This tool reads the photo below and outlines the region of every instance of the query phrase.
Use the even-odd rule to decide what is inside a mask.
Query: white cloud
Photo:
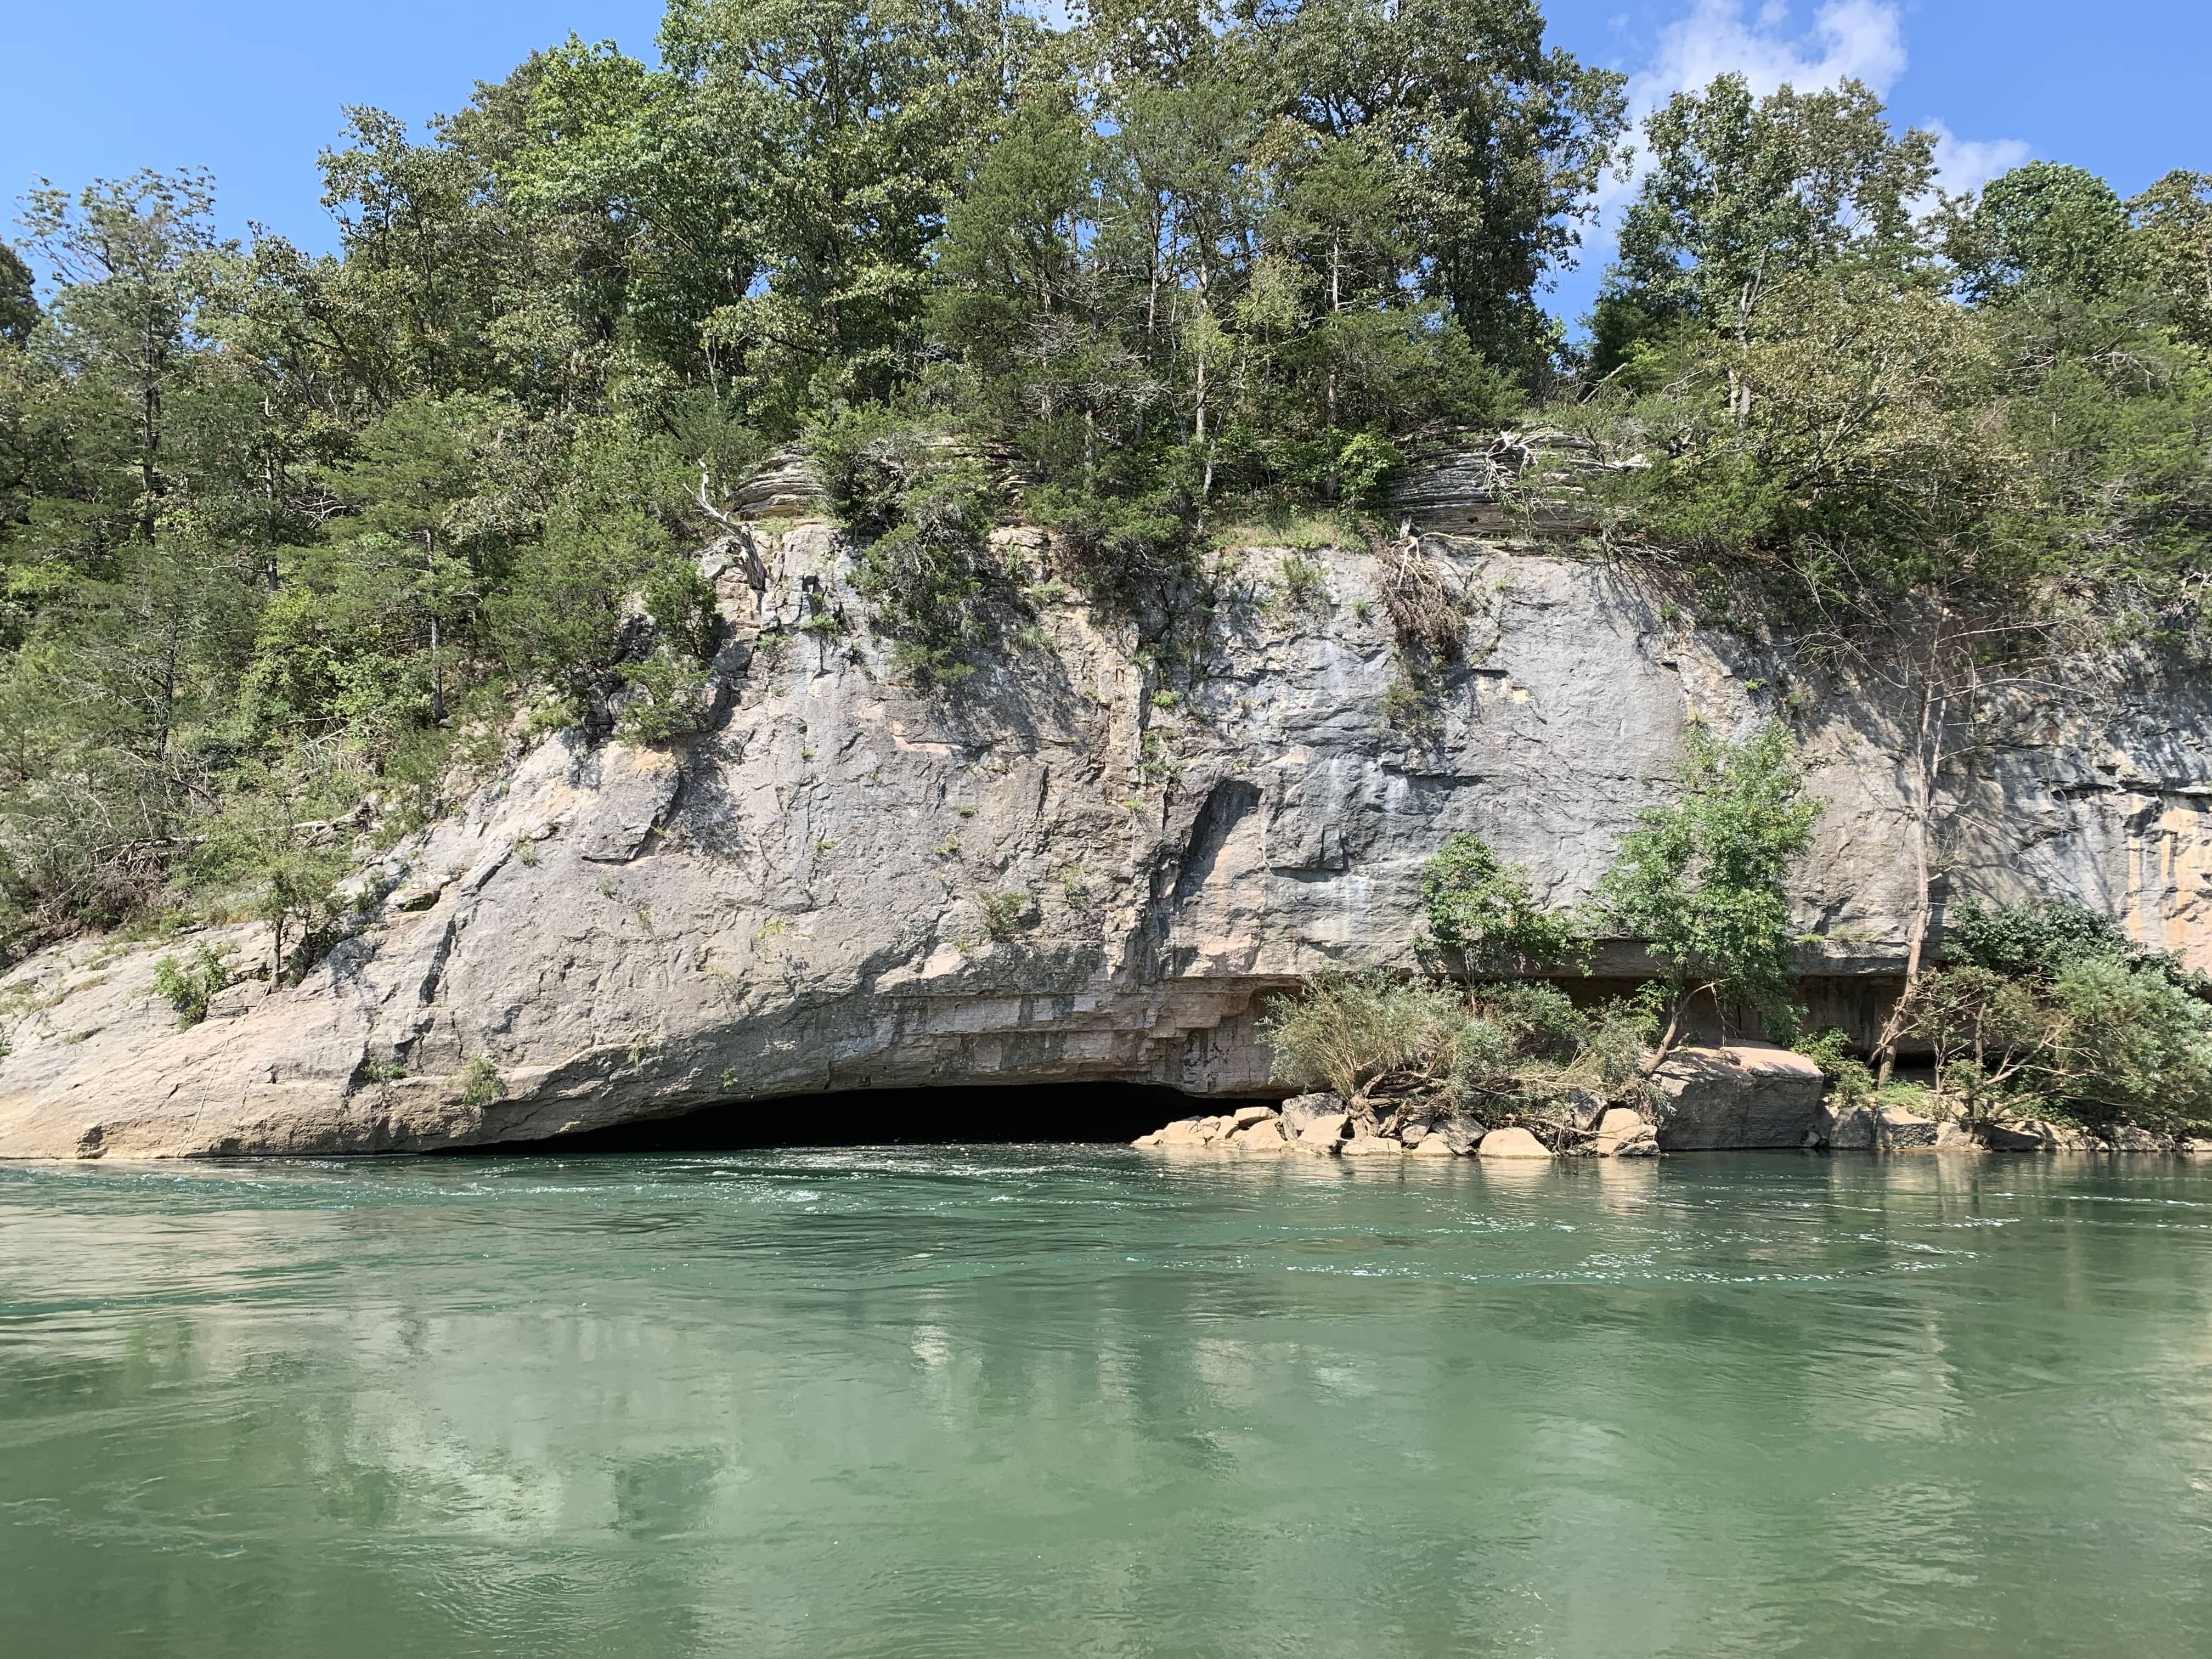
[[[1809,36],[1792,33],[1789,8],[1777,0],[1762,6],[1755,20],[1747,20],[1741,0],[1697,0],[1688,13],[1662,31],[1654,63],[1631,79],[1632,112],[1640,118],[1676,90],[1705,86],[1720,74],[1741,74],[1755,94],[1768,94],[1787,82],[1802,91],[1833,86],[1846,77],[1862,80],[1878,94],[1885,93],[1905,69],[1907,60],[1899,8],[1882,0],[1831,0],[1815,11]]]
[[[1955,194],[1979,188],[1982,185],[2029,159],[2031,146],[2018,139],[1960,140],[1940,119],[1923,124],[1936,134],[1935,161],[1941,187]]]

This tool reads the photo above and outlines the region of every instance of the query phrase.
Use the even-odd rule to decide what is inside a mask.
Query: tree
[[[2092,300],[2111,292],[2124,277],[2128,215],[2118,197],[2103,179],[2079,167],[2038,160],[2016,167],[1990,181],[1972,203],[1948,204],[1944,251],[1958,271],[1962,289],[1975,304],[2002,303],[2026,295],[2062,292]]]
[[[1742,76],[1722,75],[1701,92],[1678,92],[1644,124],[1652,164],[1620,227],[1619,258],[1606,283],[1607,301],[1654,319],[1690,317],[1744,343],[1767,296],[1784,278],[1847,264],[1897,273],[1910,266],[1920,252],[1912,236],[1911,208],[1933,179],[1933,134],[1917,129],[1893,136],[1882,105],[1863,83],[1848,79],[1834,90],[1800,93],[1789,87],[1755,100]]]
[[[1910,1029],[1935,1047],[1939,1088],[1959,1099],[1970,1121],[1989,1118],[2002,1108],[2070,1111],[2087,1117],[2199,1124],[2212,1111],[2212,985],[2164,954],[2136,945],[2108,917],[2071,902],[2049,901],[2005,906],[1960,905],[1954,916],[1942,968],[1930,977],[1913,1011]]]
[[[192,331],[200,307],[216,281],[220,256],[231,251],[211,230],[212,185],[204,173],[144,171],[122,181],[99,180],[72,198],[45,181],[28,194],[24,218],[33,248],[46,258],[63,287],[53,312],[66,360],[77,372],[110,380],[130,402],[135,425],[140,535],[150,541],[161,500],[171,485],[164,466],[164,405],[179,375],[193,365]]]
[[[1009,58],[1029,40],[1027,21],[994,0],[673,0],[659,35],[665,72],[687,82],[715,147],[704,160],[737,170],[746,228],[738,240],[754,250],[757,272],[706,325],[708,335],[745,363],[768,425],[790,430],[807,402],[880,398],[908,375],[927,290],[925,252],[998,106]]]
[[[1625,76],[1585,66],[1562,49],[1544,49],[1542,14],[1531,0],[1240,0],[1237,9],[1277,89],[1278,107],[1333,139],[1361,135],[1401,182],[1419,285],[1445,302],[1474,349],[1492,363],[1533,380],[1552,343],[1533,297],[1547,268],[1569,262],[1625,121]]]
[[[1423,867],[1422,900],[1431,937],[1476,969],[1505,967],[1522,971],[1562,965],[1588,956],[1590,940],[1574,918],[1541,905],[1534,895],[1526,866],[1502,865],[1481,837],[1463,831],[1451,836]]]
[[[24,345],[27,341],[40,315],[33,273],[13,247],[0,242],[0,344]]]
[[[2167,301],[2177,331],[2200,348],[2212,349],[2212,174],[2178,169],[2167,173],[2127,204],[2136,227],[2129,251],[2155,290]]]
[[[1693,1000],[1709,996],[1724,1019],[1730,1006],[1746,1004],[1772,1021],[1786,1020],[1794,1004],[1789,974],[1797,936],[1790,926],[1787,876],[1808,846],[1820,806],[1802,798],[1802,779],[1787,729],[1771,721],[1740,744],[1727,744],[1695,721],[1685,732],[1686,756],[1675,779],[1675,799],[1643,811],[1600,885],[1597,903],[1623,935],[1639,940],[1667,969],[1672,1000],[1668,1021],[1644,1071],[1650,1075],[1676,1044]]]

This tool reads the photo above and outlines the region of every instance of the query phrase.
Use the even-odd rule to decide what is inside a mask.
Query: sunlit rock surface
[[[6,981],[10,1050],[0,1066],[0,1154],[136,1156],[416,1149],[546,1136],[728,1100],[871,1087],[1123,1079],[1228,1098],[1271,1094],[1255,1006],[1267,993],[1327,968],[1412,964],[1421,864],[1452,831],[1475,830],[1562,904],[1586,895],[1639,809],[1661,799],[1693,715],[1732,732],[1785,709],[1804,738],[1825,813],[1797,894],[1814,1020],[1867,1029],[1897,963],[1910,895],[1896,732],[1880,701],[1735,635],[1690,628],[1676,602],[1630,568],[1530,547],[1429,535],[1418,551],[1469,597],[1468,651],[1419,715],[1394,726],[1382,710],[1398,670],[1376,556],[1303,552],[1326,572],[1320,593],[1292,602],[1277,550],[1247,550],[1212,617],[1171,625],[1204,641],[1195,682],[1164,683],[1135,628],[1047,585],[1036,532],[1000,532],[1005,551],[1030,583],[1038,643],[1006,651],[954,689],[920,696],[893,676],[849,582],[850,547],[827,522],[779,520],[708,550],[731,636],[717,665],[722,723],[678,752],[545,738],[445,819],[361,872],[366,924],[295,988],[236,983],[188,1030],[151,987],[156,959],[191,945],[77,942],[23,963]],[[2212,777],[2205,694],[2191,679],[2122,656],[2081,671],[2066,700],[2012,712],[1966,802],[1966,890],[2069,895],[2122,913],[2136,935],[2212,963]],[[1662,1146],[1800,1144],[1692,1128],[1680,1115],[1658,1129]],[[266,951],[261,931],[217,934],[241,969]],[[1598,971],[1632,973],[1635,954],[1615,948]]]

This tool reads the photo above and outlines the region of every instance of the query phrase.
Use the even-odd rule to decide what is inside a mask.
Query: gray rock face
[[[1665,1098],[1651,1110],[1660,1148],[1667,1152],[1802,1147],[1821,1114],[1822,1073],[1809,1059],[1771,1044],[1741,1041],[1722,1048],[1677,1049],[1653,1077]]]
[[[2061,1152],[2086,1150],[2093,1144],[2081,1132],[2070,1127],[2035,1119],[2021,1119],[1987,1124],[1983,1132],[1985,1142],[1993,1151]]]
[[[809,521],[720,540],[703,556],[730,633],[717,667],[722,723],[677,753],[555,736],[515,755],[449,816],[362,866],[362,927],[295,988],[234,987],[190,1030],[152,990],[155,962],[193,945],[74,943],[24,963],[1,984],[0,1156],[375,1152],[507,1141],[672,1114],[712,1102],[875,1086],[1122,1079],[1231,1099],[1272,1093],[1257,1023],[1267,995],[1322,969],[1412,965],[1421,864],[1455,830],[1479,832],[1556,903],[1585,896],[1639,809],[1662,798],[1692,715],[1736,732],[1791,700],[1826,811],[1796,898],[1817,1019],[1864,1025],[1879,1001],[1862,976],[1894,970],[1909,896],[1893,722],[1880,702],[1735,635],[1696,631],[1630,568],[1480,541],[1425,538],[1417,553],[1468,597],[1468,653],[1409,732],[1381,713],[1397,671],[1377,557],[1327,554],[1324,605],[1291,602],[1279,550],[1251,550],[1225,578],[1189,687],[1163,685],[1135,629],[1046,586],[1031,587],[1037,635],[950,690],[921,696],[896,681],[871,635],[800,629],[811,618],[865,616],[841,532]],[[2075,704],[2022,711],[1977,778],[1966,878],[1979,891],[2067,893],[2122,910],[2138,936],[2212,963],[2212,690],[2121,660],[2079,674]],[[1667,1147],[1800,1144],[1818,1092],[1787,1073],[1691,1069],[1658,1132]],[[1002,531],[1003,551],[1026,580],[1043,575],[1036,532]],[[265,936],[245,927],[208,935],[242,969],[265,954]],[[803,510],[802,489],[785,477],[762,499]],[[1613,948],[1599,973],[1635,973],[1640,957]]]
[[[1876,1113],[1878,1145],[1885,1152],[1934,1148],[1937,1145],[1939,1124],[1933,1120],[1896,1106],[1884,1106]]]

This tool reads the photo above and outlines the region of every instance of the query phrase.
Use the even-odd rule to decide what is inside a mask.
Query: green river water
[[[1178,1164],[1108,1149],[995,1147],[166,1166],[0,1166],[0,1652],[27,1656],[1337,1655],[2197,1656],[2212,1652],[2212,1172],[2165,1160],[1712,1156],[1539,1168]]]

